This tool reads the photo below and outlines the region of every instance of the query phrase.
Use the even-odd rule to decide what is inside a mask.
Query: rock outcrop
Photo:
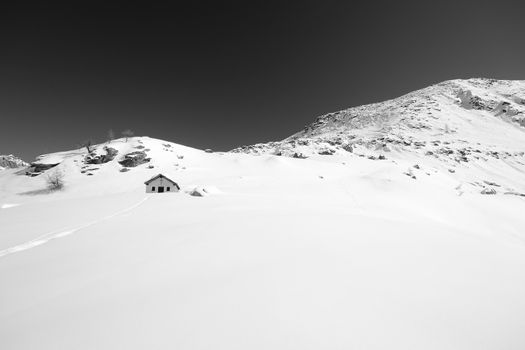
[[[151,159],[147,157],[147,154],[143,151],[135,151],[124,155],[124,158],[118,163],[125,167],[134,167],[150,162]]]
[[[107,146],[102,149],[105,151],[105,154],[101,154],[91,153],[86,156],[85,161],[86,164],[101,164],[106,163],[113,160],[119,152],[115,149]]]
[[[493,188],[487,188],[489,187],[485,188],[480,192],[481,194],[490,195],[495,195],[497,193],[495,189]]]
[[[39,163],[35,162],[30,164],[30,167],[26,169],[25,174],[25,175],[30,176],[32,177],[37,176],[50,169],[60,164],[61,163],[46,164],[48,163]]]

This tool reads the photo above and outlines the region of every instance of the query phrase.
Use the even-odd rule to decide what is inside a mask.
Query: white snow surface
[[[410,152],[390,152],[386,160],[374,160],[351,153],[338,152],[331,156],[311,154],[307,159],[237,153],[209,153],[145,136],[94,146],[99,153],[105,145],[120,151],[115,159],[105,164],[84,165],[85,149],[42,156],[38,162],[59,165],[33,178],[10,169],[0,172],[0,345],[2,349],[474,349],[525,349],[525,196],[525,171],[521,157],[476,159],[456,164]],[[143,182],[160,172],[180,185],[179,193],[146,194]],[[151,161],[121,173],[120,158],[138,149],[146,152]],[[51,193],[45,189],[45,174],[58,169],[65,174],[65,188]],[[508,123],[510,141],[503,146],[523,147],[516,138],[522,131]],[[479,132],[469,131],[479,139],[490,133],[480,121]],[[207,193],[202,198],[188,195],[194,189]],[[496,189],[496,195],[479,194],[485,188]]]

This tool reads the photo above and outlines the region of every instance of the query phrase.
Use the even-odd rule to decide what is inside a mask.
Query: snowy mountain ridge
[[[322,116],[299,132],[282,141],[247,146],[232,150],[231,154],[247,153],[253,155],[286,156],[302,160],[308,158],[316,162],[353,164],[358,157],[368,160],[393,163],[397,172],[413,179],[444,173],[458,183],[451,189],[459,193],[470,192],[488,194],[499,193],[525,195],[525,186],[522,180],[525,173],[525,81],[506,81],[490,79],[449,80],[388,101],[351,108]],[[166,141],[149,138],[134,137],[129,139],[120,139],[71,151],[59,152],[40,156],[28,166],[24,161],[15,164],[28,167],[19,174],[37,177],[55,167],[64,171],[68,178],[84,178],[104,173],[121,183],[122,176],[116,174],[141,169],[151,173],[154,168],[161,165],[163,171],[176,169],[183,170],[184,153],[197,154],[199,159],[206,158],[217,159],[212,154]]]
[[[395,162],[398,172],[414,179],[443,173],[457,181],[456,192],[525,194],[525,187],[522,180],[525,173],[525,81],[508,81],[489,79],[450,80],[391,100],[352,108],[322,116],[299,132],[282,141],[247,146],[232,150],[233,154],[245,153],[255,155],[285,156],[301,159],[310,158],[317,162],[335,162],[351,164],[359,157],[371,161]],[[101,169],[125,172],[134,169],[153,169],[156,163],[165,164],[179,164],[183,162],[173,149],[190,149],[166,141],[136,137],[129,140],[122,139],[73,151],[60,152],[40,156],[24,171],[27,176],[35,177],[60,164],[70,176],[79,173],[85,176],[97,175]]]
[[[0,170],[24,167],[30,165],[21,159],[13,155],[0,155]]]
[[[282,141],[240,147],[232,151],[256,154],[273,154],[296,157],[305,157],[315,154],[343,154],[347,152],[368,153],[377,156],[393,151],[408,152],[440,158],[445,161],[465,160],[483,157],[503,157],[520,156],[525,149],[523,141],[525,134],[525,81],[512,80],[476,79],[446,81],[387,101],[350,108],[321,116],[301,131]]]

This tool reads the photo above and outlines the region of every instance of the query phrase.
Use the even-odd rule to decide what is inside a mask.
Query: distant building
[[[146,188],[146,193],[153,193],[174,192],[179,192],[180,188],[177,183],[172,180],[161,174],[159,174],[154,177],[150,179],[145,182]]]

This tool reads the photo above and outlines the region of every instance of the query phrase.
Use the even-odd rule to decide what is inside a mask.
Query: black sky
[[[0,154],[13,153],[31,161],[37,154],[70,149],[88,138],[104,142],[108,128],[117,131],[129,128],[138,134],[164,139],[194,147],[227,150],[239,145],[282,139],[299,130],[319,115],[352,106],[384,100],[448,79],[478,77],[525,80],[525,1],[436,1],[342,2],[326,1],[209,3],[198,0],[171,8],[134,5],[126,7],[42,8],[1,8],[0,16]]]

